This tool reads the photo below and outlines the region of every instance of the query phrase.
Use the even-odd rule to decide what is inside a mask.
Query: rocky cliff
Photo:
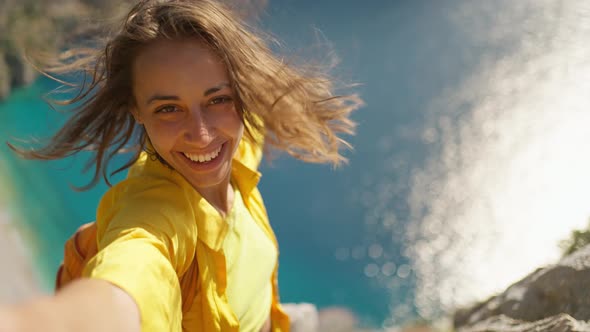
[[[133,0],[1,0],[0,5],[0,101],[8,96],[12,89],[31,83],[38,74],[26,60],[25,54],[37,54],[41,52],[53,53],[63,45],[67,37],[72,35],[76,31],[87,28],[90,22],[99,22],[105,18],[109,21],[124,14],[132,3],[137,3]],[[256,18],[268,5],[268,0],[222,0],[235,8],[237,13],[244,17]]]
[[[538,269],[521,280],[512,285],[504,292],[472,307],[456,311],[454,318],[454,325],[457,330],[466,332],[485,331],[590,331],[590,244],[565,257],[556,264]]]
[[[7,97],[12,89],[31,83],[38,74],[26,59],[25,54],[36,54],[42,52],[54,52],[63,44],[66,34],[81,28],[89,21],[88,17],[105,17],[105,15],[114,15],[122,10],[124,1],[106,0],[102,1],[92,0],[54,0],[50,1],[32,0],[2,0],[0,4],[0,100]]]

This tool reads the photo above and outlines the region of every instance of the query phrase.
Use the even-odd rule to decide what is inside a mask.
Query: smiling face
[[[198,190],[226,190],[230,176],[232,159],[242,137],[244,127],[241,118],[236,109],[234,93],[230,87],[228,74],[225,66],[216,54],[200,41],[193,39],[159,40],[144,48],[136,59],[133,66],[133,90],[136,101],[136,108],[133,112],[136,121],[144,126],[148,136],[156,152],[173,168]]]

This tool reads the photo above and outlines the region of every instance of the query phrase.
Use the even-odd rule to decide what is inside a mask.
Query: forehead
[[[158,40],[146,46],[138,55],[133,64],[134,91],[138,92],[156,89],[177,88],[181,85],[188,85],[194,88],[201,88],[206,89],[213,85],[228,81],[228,77],[226,67],[219,57],[206,45],[197,39],[182,39],[180,40]]]

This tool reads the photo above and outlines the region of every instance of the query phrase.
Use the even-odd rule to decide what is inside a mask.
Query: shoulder
[[[170,179],[158,177],[150,175],[143,175],[130,177],[110,188],[103,196],[99,204],[99,212],[103,209],[120,209],[139,208],[138,212],[145,210],[151,210],[171,205],[181,209],[185,209],[190,207],[187,195],[182,185],[177,182]]]
[[[187,192],[187,183],[177,172],[158,161],[150,159],[146,153],[142,153],[138,159],[131,167],[125,180],[118,183],[109,189],[103,197],[101,203],[110,204],[140,200],[144,202],[163,203],[170,201],[186,200]]]
[[[97,222],[99,238],[107,233],[121,234],[127,232],[147,232],[159,238],[166,239],[180,237],[188,237],[191,242],[196,236],[197,232],[194,220],[195,216],[194,209],[188,190],[182,181],[172,174],[174,173],[145,171],[138,168],[131,170],[128,178],[112,187],[101,198],[97,211]]]

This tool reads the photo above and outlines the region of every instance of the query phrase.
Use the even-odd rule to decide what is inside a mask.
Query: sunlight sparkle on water
[[[500,291],[538,267],[559,259],[559,241],[565,239],[573,229],[585,227],[590,216],[590,71],[590,12],[587,5],[564,1],[526,1],[526,5],[503,2],[502,13],[511,13],[509,18],[492,16],[498,11],[478,2],[466,4],[464,10],[456,19],[458,25],[471,14],[486,12],[490,18],[489,25],[481,25],[479,30],[465,23],[474,38],[514,42],[513,50],[496,59],[484,59],[471,75],[432,104],[428,114],[429,122],[424,131],[424,139],[434,148],[427,164],[413,172],[410,202],[412,217],[408,229],[408,250],[417,278],[416,305],[423,316],[428,317],[440,310],[446,311]]]

